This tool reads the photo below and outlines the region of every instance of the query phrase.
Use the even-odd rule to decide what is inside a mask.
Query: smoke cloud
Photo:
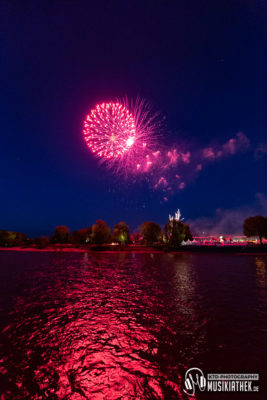
[[[211,163],[233,156],[241,152],[247,151],[250,147],[250,141],[244,133],[240,132],[234,137],[229,139],[228,141],[221,145],[209,146],[202,149],[198,149],[194,151],[186,149],[178,150],[179,146],[169,150],[165,149],[152,154],[150,158],[150,171],[153,171],[151,179],[154,190],[160,190],[163,194],[163,201],[168,201],[169,196],[185,189],[188,184],[196,179],[200,172]],[[143,170],[147,171],[145,167]]]
[[[226,143],[221,146],[204,148],[202,154],[204,159],[212,161],[217,159],[235,155],[235,154],[240,152],[245,151],[250,147],[250,142],[246,135],[245,136],[242,132],[238,132],[240,133],[237,133],[236,137],[229,139]]]
[[[191,230],[193,234],[198,236],[227,234],[238,235],[243,235],[243,223],[246,218],[250,216],[260,215],[267,216],[267,197],[262,193],[256,193],[254,205],[250,206],[246,206],[230,209],[217,209],[214,216],[210,217],[201,217],[194,220],[187,220],[187,223],[189,223]]]

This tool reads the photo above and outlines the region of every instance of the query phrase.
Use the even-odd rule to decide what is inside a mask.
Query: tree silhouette
[[[69,239],[69,228],[65,226],[59,226],[55,228],[54,234],[51,239],[51,242],[54,243],[59,243],[63,244],[64,243],[68,243]]]
[[[153,222],[150,222],[146,221],[140,226],[140,230],[144,240],[147,244],[152,244],[157,242],[161,240],[162,235],[162,231],[160,226],[157,224]]]
[[[193,238],[188,224],[186,224],[179,220],[173,219],[174,220],[169,220],[164,229],[164,241],[174,246],[175,245],[179,245],[184,241],[193,240]]]
[[[92,240],[92,228],[91,227],[87,228],[78,230],[72,232],[71,238],[71,242],[74,244],[78,245],[79,244],[87,244],[91,242]]]
[[[115,225],[113,231],[112,237],[112,241],[122,244],[126,244],[129,243],[130,239],[130,233],[128,225],[124,222],[120,222],[120,223]]]
[[[260,240],[260,244],[262,244],[262,240],[263,238],[267,238],[267,218],[262,216],[255,216],[245,219],[243,226],[243,231],[244,235],[248,237],[253,236],[258,236]]]
[[[92,227],[92,239],[93,243],[98,244],[108,243],[110,240],[110,229],[107,225],[105,221],[101,220],[97,220],[95,224]]]

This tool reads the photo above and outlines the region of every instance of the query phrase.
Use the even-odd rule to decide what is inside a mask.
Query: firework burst
[[[162,125],[162,119],[158,113],[153,113],[150,105],[143,100],[137,99],[135,102],[126,100],[122,101],[110,102],[99,104],[88,114],[84,123],[84,137],[87,144],[91,151],[103,162],[118,172],[123,172],[127,174],[136,173],[143,170],[144,166],[148,167],[151,163],[149,154],[153,151],[157,151],[156,146],[157,137]]]

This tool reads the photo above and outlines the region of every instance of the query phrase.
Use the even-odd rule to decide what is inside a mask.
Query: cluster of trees
[[[260,243],[261,244],[262,244],[262,240],[263,238],[267,239],[267,217],[260,216],[256,216],[245,219],[243,226],[243,231],[244,235],[248,237],[255,236],[259,237]]]
[[[5,245],[14,246],[20,246],[24,244],[27,238],[26,239],[26,235],[20,232],[16,232],[5,230],[0,230],[0,246],[7,246]]]
[[[130,243],[135,243],[148,245],[159,244],[179,245],[182,241],[193,240],[192,236],[190,232],[189,226],[180,221],[169,221],[165,226],[163,231],[157,223],[146,221],[140,227],[140,231],[130,234],[129,226],[125,222],[121,222],[115,225],[112,232],[104,220],[97,220],[95,224],[90,227],[70,232],[69,228],[65,226],[58,226],[51,237],[41,237],[34,239],[27,239],[24,234],[6,231],[0,231],[0,246],[36,245],[39,248],[44,248],[51,244],[65,244],[82,245],[93,244],[100,245],[110,243],[117,243],[121,245],[126,245]]]
[[[165,226],[163,232],[159,225],[153,222],[144,222],[140,227],[140,231],[143,238],[143,242],[147,244],[152,244],[157,242],[162,243],[168,244],[172,246],[180,245],[184,241],[193,240],[193,238],[188,225],[179,220],[169,220]]]
[[[70,235],[69,230],[66,226],[61,226],[56,228],[54,234],[51,239],[51,243],[60,243],[87,244],[117,243],[123,245],[131,243],[142,243],[148,245],[163,243],[173,245],[179,245],[182,241],[193,240],[189,226],[181,221],[169,221],[165,226],[163,231],[157,223],[145,221],[140,227],[140,232],[136,232],[130,235],[130,231],[128,226],[125,222],[121,222],[115,225],[112,233],[111,230],[103,220],[97,220],[93,226],[88,228],[75,231]]]
[[[93,244],[98,244],[109,243],[114,242],[122,244],[128,244],[130,241],[130,233],[128,225],[124,222],[121,222],[115,225],[112,234],[110,229],[104,220],[97,220],[95,224],[87,228],[73,231],[71,235],[68,227],[64,226],[60,226],[56,228],[54,233],[51,239],[51,243],[71,243],[76,245]]]

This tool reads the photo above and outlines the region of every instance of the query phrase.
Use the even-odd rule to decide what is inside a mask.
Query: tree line
[[[48,237],[43,236],[35,239],[27,239],[25,234],[2,230],[0,230],[0,246],[11,246],[34,245],[41,248],[45,248],[50,244],[70,244],[78,246],[81,245],[100,245],[114,243],[121,245],[136,244],[152,245],[157,244],[162,244],[179,245],[184,241],[193,240],[189,226],[181,221],[172,220],[167,223],[162,230],[159,224],[147,221],[143,222],[138,231],[131,234],[129,227],[125,222],[116,223],[112,231],[105,221],[99,219],[90,227],[77,230],[71,232],[67,226],[57,226],[52,236]]]
[[[129,227],[124,221],[114,225],[113,232],[104,220],[98,220],[90,227],[74,231],[70,234],[69,229],[65,226],[56,227],[55,231],[50,240],[51,243],[71,243],[75,245],[79,245],[94,244],[99,245],[112,243],[116,243],[122,245],[126,245],[131,243],[136,244],[134,243],[149,245],[164,243],[168,243],[172,245],[180,245],[182,241],[193,240],[189,226],[181,221],[169,221],[162,230],[159,224],[147,221],[143,222],[138,231],[131,234]]]
[[[100,245],[114,243],[122,245],[133,244],[141,244],[148,245],[163,244],[171,246],[178,246],[183,242],[192,241],[193,237],[188,224],[176,219],[169,220],[162,229],[158,223],[147,221],[143,222],[138,231],[131,234],[129,227],[125,222],[116,223],[112,231],[105,221],[99,219],[92,226],[70,232],[69,228],[65,226],[57,226],[52,236],[48,237],[43,236],[33,239],[28,239],[24,233],[5,230],[0,230],[0,247],[5,247],[34,245],[40,248],[44,248],[51,244],[71,244],[76,246],[85,245]],[[243,224],[243,232],[245,236],[249,237],[258,236],[261,245],[263,238],[267,239],[267,217],[259,216],[254,216],[246,219]]]

